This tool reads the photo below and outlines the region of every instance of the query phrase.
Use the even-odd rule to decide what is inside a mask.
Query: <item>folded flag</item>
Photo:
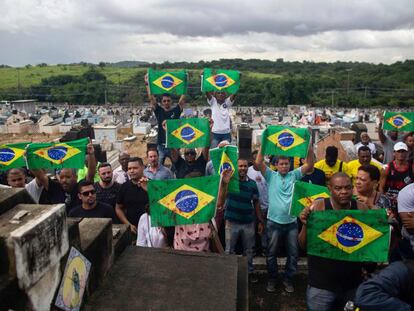
[[[386,209],[364,211],[358,210],[336,210],[316,211],[311,213],[308,219],[307,226],[307,250],[308,254],[321,257],[339,260],[359,262],[386,262],[388,258],[390,235],[390,227],[387,221]]]
[[[148,84],[150,89],[150,93],[154,95],[164,94],[166,93],[171,94],[173,93],[179,95],[186,94],[187,88],[187,74],[185,70],[179,71],[170,72],[164,71],[157,71],[150,68],[148,71]]]
[[[298,181],[294,183],[293,195],[290,210],[290,215],[298,217],[304,208],[310,206],[313,202],[313,201],[330,197],[329,191],[327,187],[317,185],[305,182]]]
[[[148,192],[150,205],[151,225],[157,227],[207,223],[215,216],[216,201],[220,178],[217,174],[212,176],[180,179],[162,180],[150,180],[148,183]]]
[[[87,146],[89,142],[89,138],[85,138],[77,140],[61,143],[32,143],[27,146],[26,151],[27,164],[29,169],[50,169],[73,168],[83,168],[84,166]]]
[[[306,158],[308,150],[310,139],[310,134],[306,128],[296,128],[281,126],[273,126],[271,125],[266,128],[262,135],[262,153],[265,155],[281,155],[285,156],[292,157],[296,156],[302,158]]]
[[[212,162],[213,166],[215,172],[220,175],[224,169],[229,168],[233,171],[232,176],[228,186],[228,191],[231,192],[236,192],[236,193],[240,192],[239,187],[238,160],[238,149],[236,146],[228,145],[220,148],[218,147],[210,150],[210,158]]]
[[[406,112],[402,113],[396,112],[385,112],[384,115],[383,129],[385,130],[394,131],[398,131],[409,132],[414,131],[414,112]]]
[[[26,147],[28,143],[16,143],[12,144],[6,144],[0,145],[0,171],[4,171],[12,168],[16,168],[25,167],[26,165],[24,156]]]
[[[208,118],[191,118],[189,119],[179,119],[167,120],[166,125],[166,142],[167,148],[187,148],[208,147],[210,144],[210,124]]]
[[[216,73],[214,74],[212,69],[205,68],[203,72],[202,83],[201,87],[203,92],[225,91],[230,94],[236,94],[239,89],[240,85],[240,74],[238,71],[230,70],[216,70]]]

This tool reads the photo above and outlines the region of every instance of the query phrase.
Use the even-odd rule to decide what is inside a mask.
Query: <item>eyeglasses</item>
[[[191,155],[195,156],[196,154],[197,153],[193,152],[189,151],[191,152],[185,152],[184,155]]]
[[[91,195],[89,194],[94,195],[96,194],[96,191],[94,190],[89,190],[91,191],[86,191],[81,193],[81,195],[86,196],[84,197]]]

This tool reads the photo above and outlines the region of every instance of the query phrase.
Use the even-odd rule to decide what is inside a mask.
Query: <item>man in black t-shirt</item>
[[[209,147],[203,149],[203,151],[197,159],[197,154],[195,149],[184,149],[184,159],[182,158],[180,153],[178,149],[172,149],[171,153],[171,157],[175,171],[177,179],[182,178],[187,175],[194,172],[200,172],[203,176],[205,173],[206,165],[208,160]]]
[[[100,178],[100,182],[95,182],[94,186],[95,186],[97,201],[99,202],[103,202],[109,205],[114,209],[116,204],[118,193],[121,187],[122,186],[113,180],[113,173],[111,165],[108,162],[102,163],[98,166],[98,173]]]
[[[147,76],[145,76],[145,80],[147,91],[148,97],[153,111],[157,119],[158,127],[157,145],[157,149],[159,153],[159,162],[163,165],[166,157],[171,157],[171,153],[170,149],[166,148],[166,135],[165,130],[163,126],[166,120],[175,119],[179,119],[184,107],[185,99],[185,95],[181,95],[178,103],[176,106],[172,106],[172,100],[171,95],[167,94],[163,94],[161,100],[161,105],[157,103],[156,97],[150,93],[150,89],[148,83]]]
[[[129,180],[120,186],[121,188],[118,194],[116,206],[115,210],[118,217],[121,222],[130,226],[131,231],[136,234],[138,222],[141,215],[144,214],[149,201],[147,191],[141,185],[141,181],[143,177],[144,165],[142,159],[138,157],[133,157],[129,159],[128,166],[128,170]]]
[[[60,170],[58,174],[57,173],[58,180],[53,180],[48,177],[43,169],[30,170],[35,177],[38,184],[44,187],[39,199],[39,204],[50,204],[65,203],[67,214],[73,208],[81,204],[78,194],[77,187],[77,174],[75,169],[69,168],[65,168]],[[88,173],[85,180],[88,181],[93,181],[96,170],[96,161],[94,153],[94,148],[91,142],[87,145],[88,169]]]
[[[94,218],[111,218],[113,222],[115,219],[115,213],[112,207],[102,202],[98,202],[96,196],[96,191],[93,183],[88,181],[83,180],[79,182],[78,189],[78,198],[81,200],[82,204],[77,206],[70,210],[68,217]]]

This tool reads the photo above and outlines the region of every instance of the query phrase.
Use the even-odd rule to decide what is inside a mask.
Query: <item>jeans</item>
[[[308,285],[306,296],[307,303],[307,307],[308,311],[323,311],[340,310],[344,310],[345,303],[349,300],[353,300],[355,292],[355,289],[344,292],[340,294],[323,289],[316,288]]]
[[[158,144],[157,147],[158,152],[159,156],[159,164],[164,165],[165,160],[168,156],[171,160],[171,151],[170,149],[165,147],[165,144]]]
[[[248,272],[251,273],[254,271],[253,262],[253,250],[255,242],[255,223],[243,224],[232,222],[227,220],[225,229],[226,249],[227,254],[236,254],[236,245],[239,237],[243,238],[242,239],[243,249],[243,255],[247,255],[248,263]]]
[[[214,148],[218,146],[219,143],[225,140],[227,140],[230,144],[231,142],[231,133],[221,134],[216,133],[212,133],[213,137],[210,148]]]
[[[292,281],[294,273],[296,272],[297,265],[298,249],[298,245],[297,241],[298,235],[298,227],[296,221],[292,223],[288,224],[279,224],[268,219],[266,227],[268,247],[267,252],[267,267],[270,279],[274,281],[277,277],[277,262],[276,253],[278,249],[280,238],[284,238],[286,247],[286,253],[287,259],[286,263],[285,270],[284,280]]]

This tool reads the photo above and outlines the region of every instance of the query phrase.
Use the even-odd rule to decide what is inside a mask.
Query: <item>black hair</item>
[[[334,146],[328,146],[326,149],[325,156],[328,157],[338,157],[338,148]]]
[[[22,168],[12,168],[8,170],[7,170],[5,175],[6,179],[8,178],[10,174],[14,174],[17,172],[15,171],[21,172],[25,177],[26,175],[26,173],[24,169]]]
[[[333,174],[330,178],[330,184],[332,184],[332,181],[337,178],[345,178],[349,180],[350,182],[351,180],[350,178],[346,173],[342,172],[337,172]]]
[[[98,167],[98,172],[100,168],[108,167],[112,168],[111,164],[107,162],[102,162],[104,163],[100,163]]]
[[[157,149],[155,148],[148,148],[146,152],[147,157],[148,157],[148,153],[151,151],[155,151],[157,154],[158,156],[159,154],[159,153]]]
[[[361,146],[358,150],[358,154],[362,151],[367,151],[371,153],[371,151],[369,147],[367,146]]]
[[[78,193],[81,193],[81,190],[83,187],[92,185],[93,187],[94,183],[93,182],[85,180],[81,180],[78,184]]]
[[[278,157],[276,161],[276,164],[278,164],[280,160],[288,160],[290,163],[290,158],[286,156],[281,155],[279,156]]]
[[[381,176],[380,170],[375,166],[370,164],[366,164],[368,165],[363,165],[358,168],[358,171],[363,171],[369,174],[371,180],[379,181]]]
[[[145,166],[144,165],[142,158],[138,157],[131,157],[128,161],[128,163],[134,162],[138,162],[141,166]]]

